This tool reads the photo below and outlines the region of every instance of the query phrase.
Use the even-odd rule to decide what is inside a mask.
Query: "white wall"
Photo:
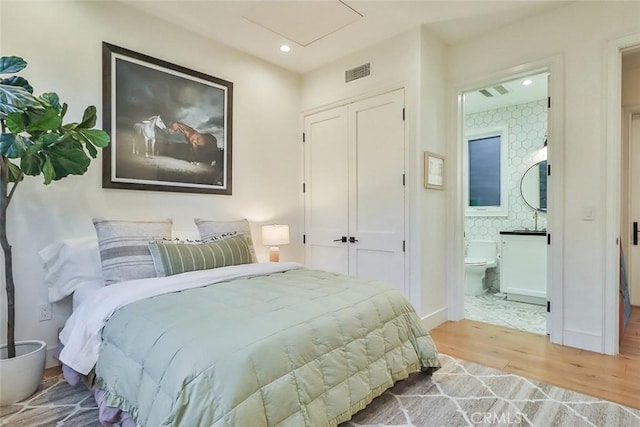
[[[605,219],[605,203],[606,115],[606,49],[608,41],[640,32],[640,2],[578,2],[542,15],[534,17],[455,46],[451,49],[450,76],[453,87],[527,63],[561,55],[564,64],[565,76],[559,76],[564,86],[565,135],[557,135],[554,142],[564,153],[565,163],[554,165],[554,173],[563,174],[565,188],[563,205],[564,216],[560,221],[565,244],[564,257],[564,281],[554,285],[563,287],[563,309],[564,317],[562,344],[604,352],[604,318],[605,248],[612,250],[604,241]],[[595,206],[595,221],[582,221],[583,207]],[[456,121],[455,113],[451,111],[450,120]]]
[[[282,161],[297,156],[300,83],[297,75],[150,17],[145,17],[115,2],[2,2],[0,29],[0,54],[22,56],[30,63],[24,75],[33,85],[36,93],[55,90],[70,107],[66,119],[79,121],[85,105],[97,105],[101,124],[101,87],[102,81],[101,42],[104,41],[234,82],[233,139],[233,196],[101,189],[101,159],[94,160],[87,174],[68,178],[45,187],[41,178],[28,178],[20,185],[9,210],[8,236],[14,247],[14,272],[17,289],[17,339],[45,339],[50,348],[55,346],[57,328],[62,326],[69,313],[69,301],[53,305],[53,321],[37,322],[37,306],[46,301],[46,290],[42,284],[43,272],[37,251],[54,240],[93,234],[92,216],[132,218],[174,218],[174,230],[181,234],[197,233],[192,222],[193,217],[228,219],[247,217],[252,223],[253,236],[260,260],[266,261],[268,249],[260,244],[259,225],[263,222],[278,222],[291,224],[292,243],[282,248],[282,260],[302,261],[302,217],[299,207],[299,162]],[[5,295],[2,291],[2,331],[0,342],[5,342]]]
[[[435,326],[446,319],[445,255],[444,251],[445,239],[443,226],[445,194],[424,189],[422,182],[422,152],[426,149],[445,154],[444,130],[445,76],[445,47],[425,30],[418,28],[303,75],[301,103],[303,112],[322,107],[401,87],[405,87],[406,125],[406,142],[408,229],[408,261],[410,265],[410,299],[429,327]],[[344,70],[371,61],[372,75],[349,83],[344,83]]]
[[[412,196],[417,198],[418,213],[413,219],[411,234],[419,237],[416,249],[419,253],[418,263],[413,263],[411,268],[415,270],[415,279],[420,284],[421,298],[421,312],[429,329],[447,320],[447,264],[446,251],[447,243],[451,238],[444,226],[447,222],[446,198],[453,193],[455,187],[446,181],[444,191],[424,188],[424,150],[445,156],[449,155],[446,141],[447,67],[448,48],[425,27],[421,28],[421,40],[420,99],[419,103],[420,119],[417,124],[418,138],[415,150],[409,153],[415,173],[412,182],[415,186]],[[451,164],[451,156],[445,159],[445,171]]]

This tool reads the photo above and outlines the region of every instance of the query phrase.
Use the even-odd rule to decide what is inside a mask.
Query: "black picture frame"
[[[111,143],[103,151],[102,187],[109,188],[232,195],[232,131],[233,83],[225,80],[104,42],[102,48],[103,82],[103,129],[111,135]]]

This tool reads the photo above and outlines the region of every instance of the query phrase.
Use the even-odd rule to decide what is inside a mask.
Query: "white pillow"
[[[62,240],[51,244],[39,251],[40,256],[44,263],[45,275],[44,281],[48,288],[48,294],[49,302],[56,302],[72,294],[74,290],[89,282],[104,284],[97,238],[93,236],[80,238]]]
[[[244,219],[232,221],[218,221],[196,218],[193,219],[199,232],[201,240],[205,241],[213,240],[217,240],[236,235],[240,235],[244,237],[251,254],[251,262],[256,264],[257,258],[253,244],[250,226],[248,220]]]

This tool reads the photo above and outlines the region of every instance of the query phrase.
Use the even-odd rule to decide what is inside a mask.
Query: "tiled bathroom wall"
[[[547,99],[466,115],[466,132],[498,126],[508,125],[509,151],[509,209],[507,217],[489,217],[469,216],[465,217],[465,232],[466,240],[495,240],[499,245],[500,239],[499,232],[520,229],[534,229],[534,210],[525,203],[520,193],[520,180],[529,167],[538,162],[546,159],[546,151],[542,150],[547,128]],[[486,282],[489,287],[499,291],[499,262],[498,267],[487,270]],[[538,212],[538,229],[546,229],[546,213]]]

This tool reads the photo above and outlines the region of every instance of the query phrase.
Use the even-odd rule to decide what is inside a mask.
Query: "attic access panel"
[[[243,15],[245,19],[268,30],[286,38],[302,46],[307,46],[314,42],[331,34],[362,18],[361,14],[341,1],[303,1],[301,2],[258,2]]]

